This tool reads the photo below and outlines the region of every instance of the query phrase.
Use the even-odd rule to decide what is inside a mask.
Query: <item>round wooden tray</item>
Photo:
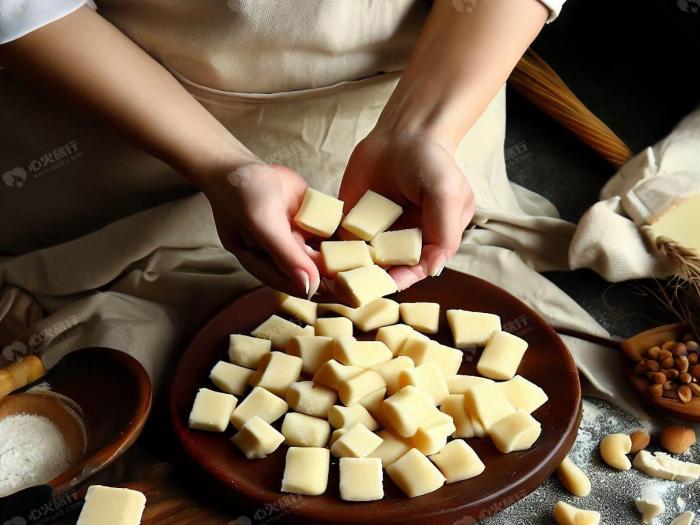
[[[231,508],[232,519],[242,514],[264,513],[277,508],[277,518],[300,523],[409,524],[441,523],[467,525],[505,508],[528,494],[552,474],[574,443],[580,418],[581,394],[577,370],[571,355],[557,335],[537,313],[505,291],[478,278],[447,270],[440,277],[428,279],[393,297],[400,302],[432,301],[441,304],[441,330],[434,338],[445,344],[452,345],[451,335],[443,314],[447,309],[456,308],[495,313],[501,317],[504,329],[525,338],[530,346],[518,371],[521,375],[541,386],[549,397],[549,402],[535,412],[534,416],[542,423],[542,435],[530,450],[505,455],[498,452],[488,438],[467,440],[486,464],[486,471],[476,478],[448,485],[435,492],[409,500],[385,475],[385,496],[383,500],[367,503],[345,503],[339,498],[337,459],[333,461],[327,492],[323,496],[307,497],[285,495],[279,491],[287,446],[283,446],[266,459],[250,461],[229,441],[234,429],[222,434],[188,430],[188,416],[197,390],[202,387],[213,388],[208,379],[209,371],[218,360],[226,359],[229,334],[249,332],[278,309],[275,294],[270,288],[259,288],[238,299],[205,325],[188,347],[177,370],[171,389],[171,415],[177,435],[186,453],[232,501]],[[477,354],[467,352],[460,373],[474,374]]]

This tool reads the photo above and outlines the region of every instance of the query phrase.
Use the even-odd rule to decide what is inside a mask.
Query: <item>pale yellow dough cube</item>
[[[465,408],[464,403],[464,394],[452,394],[440,405],[440,411],[451,417],[455,426],[455,430],[451,436],[455,438],[469,438],[477,436],[476,431],[470,417]],[[483,437],[483,434],[478,437]]]
[[[473,423],[477,422],[488,432],[493,425],[500,420],[516,412],[516,409],[509,403],[502,390],[497,383],[485,383],[473,387],[467,390],[464,395],[464,402],[465,408]]]
[[[357,310],[356,308],[353,308],[343,304],[337,303],[318,303],[318,314],[334,313],[352,320]]]
[[[253,459],[264,458],[276,450],[284,441],[285,437],[278,431],[268,423],[258,416],[252,416],[230,440],[243,452],[247,459]]]
[[[339,461],[339,475],[340,479],[339,486],[341,499],[345,501],[355,501],[359,502],[380,500],[384,497],[382,464],[380,459],[369,457],[360,458],[342,457]]]
[[[517,409],[522,409],[529,413],[533,412],[543,405],[548,401],[548,397],[543,389],[521,376],[517,375],[512,379],[499,384],[509,402]]]
[[[313,381],[302,381],[293,383],[287,391],[286,399],[290,407],[297,412],[303,413],[312,416],[326,418],[329,410],[334,404],[338,396],[335,391],[324,386],[314,384]]]
[[[513,378],[528,347],[527,342],[520,338],[507,332],[498,331],[491,336],[488,341],[477,364],[477,371],[482,375],[489,378],[497,380],[507,380]]]
[[[501,324],[500,317],[496,315],[488,313],[468,311],[456,309],[452,309],[447,311],[446,315],[448,323],[452,333],[455,345],[459,348],[478,346],[484,346],[494,332],[501,330]]]
[[[257,368],[260,360],[263,356],[271,351],[272,342],[268,339],[263,339],[241,334],[231,334],[230,338],[228,354],[229,360],[233,363],[246,368],[253,369]]]
[[[600,522],[600,513],[595,511],[580,509],[559,500],[555,506],[555,518],[558,525],[598,525]]]
[[[466,390],[478,384],[493,383],[493,380],[479,376],[465,375],[455,375],[446,377],[447,386],[450,394],[464,394]]]
[[[409,498],[420,496],[434,491],[443,486],[446,480],[439,470],[426,456],[414,448],[407,452],[392,464],[385,469],[392,480]]]
[[[334,444],[336,440],[344,434],[348,429],[349,428],[338,428],[332,432],[328,445],[329,449]]]
[[[308,325],[312,325],[315,323],[317,316],[317,304],[312,301],[293,296],[279,292],[280,302],[280,308],[285,312],[304,322]]]
[[[431,407],[431,410],[421,412],[418,421],[417,431],[410,439],[412,446],[420,451],[424,454],[429,455],[437,453],[446,445],[448,437],[455,432],[456,428],[453,422],[452,417],[440,411],[436,407]]]
[[[237,399],[234,395],[214,391],[206,388],[200,388],[197,394],[191,411],[189,417],[189,428],[194,429],[215,432],[224,432],[228,425],[230,417],[236,407]]]
[[[251,370],[235,364],[223,361],[219,361],[211,370],[209,377],[213,384],[223,392],[239,396],[243,394],[247,388],[248,383],[254,372]]]
[[[488,429],[488,433],[496,448],[503,453],[525,450],[529,449],[539,437],[541,433],[541,424],[536,420],[527,412],[523,410],[517,410],[516,412],[499,420]]]
[[[281,432],[285,438],[285,443],[290,446],[305,447],[325,447],[330,436],[331,428],[327,420],[300,413],[290,412],[285,415],[281,428]]]
[[[396,292],[397,288],[396,283],[390,275],[383,269],[376,265],[362,267],[347,271],[338,273],[334,281],[335,289],[336,294],[349,304],[355,307],[361,307],[377,299]]]
[[[402,213],[402,207],[383,196],[370,190],[368,190],[359,200],[342,221],[342,225],[344,229],[361,239],[366,241],[370,241],[379,233],[384,231],[390,227]]]
[[[323,494],[327,488],[330,465],[330,453],[327,448],[309,447],[290,447],[287,451],[284,471],[281,488],[281,492],[294,493],[311,496]]]
[[[298,380],[301,373],[302,363],[302,359],[298,357],[275,351],[265,355],[260,361],[258,369],[250,379],[251,386],[259,386],[281,397],[285,397],[288,389],[292,384]]]
[[[391,360],[393,356],[391,352],[384,344],[379,341],[359,341],[348,339],[337,339],[333,351],[333,358],[337,361],[346,365],[355,366],[363,368],[370,368],[377,365]]]
[[[391,351],[395,355],[399,354],[407,339],[412,338],[419,338],[428,339],[427,336],[419,333],[409,326],[404,324],[396,324],[394,325],[382,327],[378,329],[376,334],[375,339],[384,343]]]
[[[367,429],[374,431],[380,426],[367,409],[358,403],[348,406],[335,405],[330,408],[327,415],[329,423],[336,429],[347,428],[352,427],[358,423],[362,423]]]
[[[419,332],[427,334],[437,334],[439,327],[440,306],[438,303],[426,302],[417,302],[413,303],[400,303],[400,312],[401,320],[406,324],[410,326]]]
[[[371,431],[360,422],[351,427],[336,440],[331,447],[331,453],[337,457],[365,457],[377,448],[381,444],[382,440],[379,436]]]
[[[338,227],[341,221],[343,212],[343,201],[308,187],[305,194],[301,205],[294,219],[294,223],[300,228],[319,237],[324,238],[331,237]]]
[[[315,335],[313,326],[308,326],[302,327],[294,323],[276,315],[272,315],[265,321],[251,332],[252,336],[263,339],[269,339],[275,349],[285,350],[290,340],[296,336],[311,336]]]
[[[302,372],[311,375],[315,373],[322,364],[332,359],[334,341],[332,337],[322,336],[296,336],[290,340],[286,353],[301,358],[302,362]]]
[[[381,389],[385,389],[386,385],[381,375],[374,371],[370,370],[365,371],[344,381],[340,382],[337,389],[339,398],[347,406],[351,405],[358,402],[363,398]]]
[[[399,356],[386,362],[375,365],[372,369],[381,375],[386,384],[387,389],[387,393],[390,397],[399,390],[399,375],[402,370],[414,368],[414,362],[410,357],[404,356]]]
[[[412,448],[408,441],[396,435],[390,431],[385,429],[378,432],[379,437],[381,437],[383,441],[375,450],[370,453],[368,457],[375,457],[380,459],[384,468],[388,467]]]
[[[374,264],[367,245],[364,241],[325,241],[321,243],[320,248],[321,257],[325,268],[329,275],[336,275],[338,272],[351,270],[360,267]]]
[[[363,332],[368,332],[385,326],[392,325],[399,320],[399,303],[390,299],[384,298],[380,298],[354,310],[352,320],[356,327]]]
[[[413,436],[417,429],[417,420],[415,416],[417,412],[434,406],[434,400],[429,394],[413,386],[406,386],[384,401],[382,405],[382,414],[386,424],[392,428],[399,436],[407,438]]]
[[[485,466],[474,450],[462,439],[457,439],[450,442],[439,452],[429,458],[439,469],[445,477],[447,483],[452,483],[472,478],[479,475],[485,470]]]
[[[83,506],[76,525],[139,525],[146,505],[146,498],[143,493],[131,489],[117,488],[98,485],[93,485],[88,488]],[[11,519],[8,524],[16,522]]]
[[[433,363],[429,362],[421,365],[403,370],[399,374],[399,386],[403,387],[411,385],[427,393],[433,400],[435,404],[441,404],[449,395],[449,393],[445,379],[440,368]]]
[[[435,341],[412,338],[408,338],[399,354],[411,358],[416,366],[431,363],[437,366],[444,377],[446,378],[456,375],[462,363],[463,353],[459,350],[440,344]]]
[[[330,317],[328,318],[318,318],[314,326],[316,336],[324,336],[333,338],[344,337],[353,337],[353,325],[350,319],[343,317]]]
[[[338,387],[341,382],[361,373],[365,370],[364,369],[356,366],[350,366],[344,365],[333,359],[321,365],[313,377],[314,383],[325,386],[337,391]]]
[[[288,411],[288,404],[282,399],[261,387],[255,387],[248,395],[236,408],[230,416],[230,420],[235,428],[240,429],[243,425],[247,421],[254,416],[258,416],[266,422],[271,423],[283,416]]]
[[[374,249],[373,258],[376,263],[383,266],[415,266],[420,260],[422,248],[422,233],[420,229],[416,228],[411,229],[398,230],[382,232],[378,234],[372,239],[371,243]]]
[[[377,419],[381,419],[381,407],[386,396],[386,387],[383,387],[360,398],[357,403],[364,407],[370,414]]]

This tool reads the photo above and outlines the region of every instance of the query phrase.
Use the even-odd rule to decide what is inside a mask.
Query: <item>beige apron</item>
[[[6,291],[0,298],[0,312],[13,321],[14,330],[0,330],[1,345],[12,345],[4,359],[25,351],[41,353],[49,366],[72,349],[88,346],[107,346],[127,351],[144,363],[157,385],[198,326],[230,300],[257,283],[218,242],[208,203],[201,194],[175,199],[194,190],[168,167],[129,146],[95,123],[0,72],[0,109],[4,122],[0,163],[4,184],[0,184],[0,241],[7,252],[24,254],[0,261],[0,280]],[[417,38],[429,4],[420,0],[228,0],[105,0],[97,3],[99,11],[172,71],[185,87],[243,143],[265,160],[286,165],[300,172],[314,188],[335,193],[352,148],[371,130],[391,92]],[[566,253],[575,226],[559,219],[555,208],[546,199],[507,181],[503,151],[505,131],[505,93],[502,89],[461,143],[455,158],[475,188],[478,209],[474,221],[480,228],[467,231],[460,252],[447,266],[478,275],[504,287],[541,312],[549,322],[603,336],[609,335],[580,307],[537,271],[568,269]],[[608,351],[569,338],[578,363],[601,392],[625,405]],[[36,322],[36,304],[46,313]],[[27,297],[34,301],[30,312]]]

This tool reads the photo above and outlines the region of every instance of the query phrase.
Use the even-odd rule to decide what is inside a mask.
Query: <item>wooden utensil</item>
[[[327,493],[321,496],[305,497],[279,493],[286,449],[284,445],[265,460],[248,461],[229,440],[232,432],[220,434],[188,430],[187,420],[197,389],[210,386],[208,373],[217,360],[226,359],[229,334],[249,332],[278,309],[278,295],[270,288],[259,288],[240,298],[209,322],[191,342],[180,363],[172,384],[170,406],[174,427],[186,454],[237,507],[232,519],[241,514],[251,516],[271,510],[278,519],[281,512],[295,522],[310,524],[332,523],[377,524],[473,523],[467,519],[479,520],[512,504],[536,488],[556,469],[575,441],[580,415],[581,395],[577,369],[569,352],[556,334],[537,313],[505,291],[480,279],[447,269],[441,277],[425,280],[392,298],[404,302],[431,301],[440,303],[442,308],[441,331],[434,337],[442,343],[453,344],[443,312],[451,307],[496,313],[501,316],[505,329],[526,339],[530,345],[518,373],[542,387],[551,400],[533,414],[542,424],[542,435],[531,450],[504,455],[498,452],[488,439],[469,439],[469,443],[486,463],[486,471],[476,478],[448,485],[437,491],[414,499],[406,498],[389,479],[385,480],[385,498],[376,502],[353,504],[341,501],[339,495],[337,461],[333,460]],[[461,373],[474,373],[478,351],[466,351]],[[374,336],[373,332],[358,337],[365,340]]]

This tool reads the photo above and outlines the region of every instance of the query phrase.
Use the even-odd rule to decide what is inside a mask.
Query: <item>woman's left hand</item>
[[[393,267],[389,272],[395,280],[399,289],[404,289],[428,276],[439,275],[447,261],[459,248],[463,232],[473,216],[475,204],[473,191],[466,176],[455,162],[450,148],[426,132],[404,132],[375,128],[355,149],[351,156],[342,181],[339,196],[345,203],[345,212],[349,211],[367,190],[372,190],[383,195],[404,207],[404,213],[392,229],[417,227],[422,229],[423,241],[422,255],[418,265],[411,267]]]

